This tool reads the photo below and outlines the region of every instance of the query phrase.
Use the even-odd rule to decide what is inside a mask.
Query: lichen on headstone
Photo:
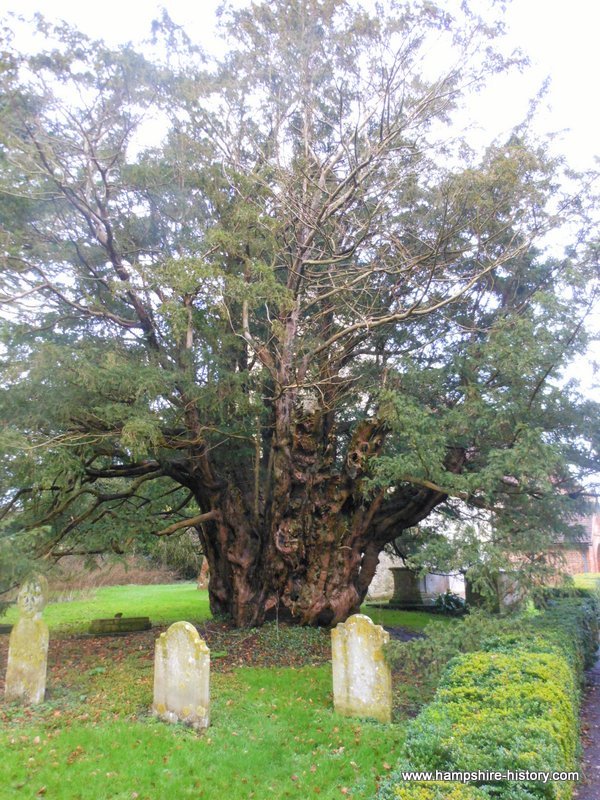
[[[18,596],[18,605],[21,616],[10,634],[8,660],[5,685],[5,696],[8,701],[17,700],[30,704],[37,704],[44,700],[46,685],[47,659],[49,636],[48,628],[41,615],[48,599],[48,586],[46,578],[42,576],[35,576],[23,585]]]
[[[391,720],[392,702],[391,670],[384,656],[384,646],[389,640],[389,635],[380,625],[375,625],[368,616],[357,614],[348,618],[347,623],[340,623],[332,631],[332,656],[334,707],[335,711],[346,716],[365,718],[372,718],[388,724]]]
[[[207,728],[210,723],[210,650],[193,625],[183,621],[175,623],[156,640],[155,648],[154,689],[153,712],[162,719],[170,723],[182,722],[197,729]]]

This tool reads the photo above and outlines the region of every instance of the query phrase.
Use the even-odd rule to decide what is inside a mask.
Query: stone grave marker
[[[346,716],[366,718],[373,718],[385,723],[391,722],[392,699],[391,678],[391,670],[384,657],[383,647],[389,640],[389,634],[380,625],[375,625],[368,616],[357,614],[348,618],[347,623],[340,623],[332,631],[332,656],[334,707],[337,712]]]
[[[188,622],[183,621],[175,623],[157,639],[155,647],[154,687],[153,712],[162,719],[171,723],[182,722],[197,729],[207,728],[210,723],[210,695],[209,690],[210,650],[193,625]]]
[[[48,585],[45,577],[38,576],[29,580],[22,586],[18,596],[18,605],[20,617],[10,634],[8,658],[5,687],[5,696],[8,701],[17,700],[31,704],[37,704],[44,700],[46,684],[47,658],[49,639],[48,627],[40,616],[47,602],[48,594]]]
[[[152,629],[151,622],[149,617],[125,617],[121,614],[117,614],[112,618],[101,618],[92,620],[88,629],[89,633],[95,635],[109,635],[130,632],[144,631]]]

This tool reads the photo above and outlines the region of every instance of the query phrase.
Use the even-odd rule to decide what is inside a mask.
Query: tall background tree
[[[450,123],[455,110],[492,75],[521,64],[495,47],[501,27],[464,7],[453,16],[431,3],[388,3],[374,16],[358,4],[336,0],[275,0],[221,15],[229,52],[211,63],[166,16],[155,25],[153,49],[109,48],[69,28],[37,21],[42,35],[56,44],[34,55],[19,54],[5,35],[1,116],[2,360],[4,545],[35,558],[128,549],[137,536],[166,536],[196,526],[210,567],[212,611],[229,614],[238,625],[255,625],[276,612],[305,624],[333,624],[359,608],[373,576],[381,550],[440,508],[474,507],[492,515],[497,545],[533,564],[548,530],[566,530],[585,477],[596,470],[597,407],[557,381],[564,364],[587,345],[585,321],[597,295],[597,271],[585,181],[572,175],[570,194],[561,183],[562,164],[530,141],[525,125],[478,156]],[[562,259],[543,253],[544,236],[568,222],[569,251]],[[162,136],[155,148],[143,145],[159,128]],[[431,67],[432,52],[439,54],[439,75]]]

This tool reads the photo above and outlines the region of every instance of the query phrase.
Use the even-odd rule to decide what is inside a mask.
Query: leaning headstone
[[[197,729],[209,727],[210,698],[209,691],[210,650],[193,625],[187,622],[181,621],[170,626],[168,630],[160,635],[155,646],[154,689],[153,712],[162,719],[171,723],[182,722]]]
[[[380,626],[373,623],[368,616],[357,614],[348,618],[347,623],[340,623],[332,631],[332,656],[334,707],[337,712],[346,716],[366,718],[370,717],[385,723],[391,722],[392,701],[391,670],[384,657],[383,647],[389,640],[389,634]]]
[[[47,580],[41,575],[30,580],[23,585],[18,596],[18,605],[21,616],[10,634],[5,689],[5,696],[8,701],[19,700],[31,704],[37,704],[44,700],[46,684],[47,658],[49,639],[48,627],[40,616],[47,602],[48,590]]]

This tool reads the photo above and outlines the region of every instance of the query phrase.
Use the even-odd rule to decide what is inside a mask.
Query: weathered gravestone
[[[384,657],[383,647],[389,640],[389,634],[380,625],[375,625],[368,616],[357,614],[348,618],[347,623],[340,623],[332,631],[332,656],[334,707],[337,712],[347,716],[366,718],[370,717],[386,723],[391,721],[392,700],[391,677],[391,670]]]
[[[183,621],[172,624],[168,630],[160,635],[155,646],[154,691],[153,712],[163,720],[173,723],[180,721],[197,729],[209,727],[210,704],[209,683],[210,661],[210,650],[193,625]]]
[[[48,584],[44,576],[38,576],[26,582],[22,587],[18,596],[18,605],[20,612],[20,618],[10,634],[8,660],[5,687],[5,696],[7,700],[21,700],[26,703],[37,704],[44,700],[46,684],[47,658],[49,639],[48,627],[40,616],[46,604],[48,595]]]

